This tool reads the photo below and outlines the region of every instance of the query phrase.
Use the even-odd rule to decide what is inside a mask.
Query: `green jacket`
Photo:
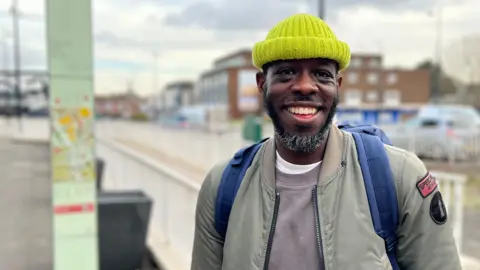
[[[196,211],[196,219],[191,270],[251,270],[264,269],[268,238],[272,223],[275,204],[275,142],[271,138],[260,149],[243,179],[230,215],[229,225],[225,241],[221,239],[214,226],[214,209],[218,185],[227,162],[215,166],[206,177],[199,193]],[[321,171],[319,177],[317,191],[319,206],[320,227],[325,269],[330,270],[359,270],[392,269],[385,251],[384,241],[374,231],[360,166],[358,162],[354,139],[351,134],[332,127],[328,141]],[[427,175],[427,170],[422,162],[412,153],[390,146],[385,146],[390,162],[395,181],[400,218],[400,225],[397,232],[398,240],[397,258],[401,269],[416,270],[461,270],[460,261],[453,235],[451,224],[448,220],[442,226],[435,223],[430,214],[430,205],[433,193],[423,199],[416,183]]]

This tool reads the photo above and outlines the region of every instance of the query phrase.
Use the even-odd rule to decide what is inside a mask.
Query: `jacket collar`
[[[332,125],[328,138],[324,158],[322,162],[322,166],[319,177],[319,184],[337,171],[342,165],[342,161],[345,160],[346,152],[346,141],[345,134],[334,125]],[[275,175],[276,153],[275,138],[271,138],[265,142],[260,160],[261,176],[262,180],[268,189],[273,192],[275,191]]]

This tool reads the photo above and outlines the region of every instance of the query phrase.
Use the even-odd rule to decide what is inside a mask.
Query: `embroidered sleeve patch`
[[[431,172],[427,172],[426,176],[422,178],[422,179],[418,181],[416,186],[420,193],[423,198],[425,198],[432,194],[435,189],[437,188],[438,184],[435,178],[429,173]]]

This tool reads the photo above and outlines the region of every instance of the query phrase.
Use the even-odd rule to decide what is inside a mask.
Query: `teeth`
[[[306,107],[290,107],[289,106],[288,111],[294,114],[310,115],[313,114],[317,113],[317,109],[316,108]]]

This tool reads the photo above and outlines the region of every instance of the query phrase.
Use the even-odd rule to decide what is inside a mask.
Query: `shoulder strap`
[[[262,144],[266,139],[238,151],[230,161],[223,172],[221,180],[218,188],[215,206],[215,228],[222,238],[225,238],[226,233],[228,226],[229,217],[237,193],[244,176],[247,170],[251,164],[255,156]]]
[[[374,227],[376,233],[385,240],[387,254],[394,270],[399,269],[396,258],[397,239],[396,232],[399,223],[398,208],[395,185],[388,157],[383,144],[380,138],[371,135],[353,132],[352,134],[355,140],[357,148],[358,158],[362,171],[365,186]]]

